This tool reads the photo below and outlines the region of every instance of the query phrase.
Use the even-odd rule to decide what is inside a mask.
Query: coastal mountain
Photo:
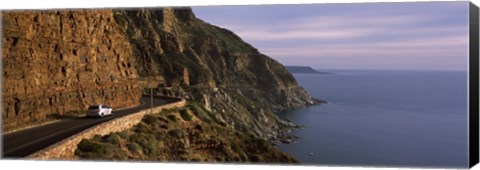
[[[156,95],[161,95],[181,97],[196,103],[207,112],[222,126],[218,127],[258,139],[274,141],[286,136],[285,131],[297,126],[280,119],[275,115],[277,111],[301,108],[321,102],[307,94],[283,65],[263,54],[229,30],[211,25],[197,18],[189,8],[154,8],[150,9],[116,10],[11,11],[2,12],[4,29],[2,40],[3,66],[2,127],[13,128],[56,115],[64,115],[74,112],[81,112],[91,103],[107,103],[116,108],[132,106],[138,104],[141,94],[152,88]]]
[[[157,94],[179,96],[200,102],[208,110],[216,113],[217,117],[233,128],[240,131],[252,133],[263,138],[272,138],[278,135],[277,130],[285,124],[274,113],[279,111],[304,107],[319,102],[307,94],[297,83],[293,76],[278,62],[260,53],[253,47],[245,42],[231,31],[211,25],[195,17],[190,8],[168,9],[150,9],[114,11],[114,16],[127,37],[134,48],[133,52],[136,57],[139,76],[145,80],[157,79],[164,81],[156,88]]]
[[[287,70],[291,73],[296,74],[296,73],[301,74],[328,74],[330,73],[323,72],[319,72],[308,66],[285,66]]]

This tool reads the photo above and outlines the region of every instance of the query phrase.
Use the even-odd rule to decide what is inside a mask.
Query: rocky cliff
[[[115,11],[115,18],[134,48],[134,54],[137,58],[137,69],[140,76],[145,80],[164,80],[156,89],[157,94],[178,96],[185,97],[192,100],[201,101],[208,110],[216,114],[218,118],[237,130],[254,134],[262,138],[275,138],[280,134],[277,130],[291,125],[277,118],[273,112],[304,107],[319,102],[307,94],[302,88],[298,86],[293,76],[278,62],[258,52],[258,50],[246,43],[239,37],[230,31],[209,24],[195,17],[190,8],[178,8],[176,9],[150,9]]]
[[[156,94],[183,97],[200,105],[208,111],[225,128],[260,139],[272,141],[285,135],[284,130],[297,127],[292,124],[278,118],[274,113],[283,110],[300,108],[320,102],[307,94],[296,82],[293,76],[278,62],[264,55],[230,31],[209,24],[197,18],[189,8],[166,9],[106,10],[38,11],[4,11],[2,20],[4,29],[2,39],[3,78],[2,111],[3,127],[14,127],[20,124],[47,117],[53,114],[65,114],[69,111],[85,109],[88,104],[101,102],[111,104],[114,108],[136,105],[143,91],[153,88]]]
[[[53,115],[62,115],[72,111],[86,110],[89,104],[98,103],[107,103],[116,108],[138,104],[142,89],[138,85],[138,73],[134,66],[136,61],[132,54],[132,47],[113,17],[112,11],[106,10],[76,10],[74,11],[2,11],[2,22],[3,26],[2,41],[3,76],[2,87],[2,117],[3,129],[10,129],[32,121],[41,120]]]

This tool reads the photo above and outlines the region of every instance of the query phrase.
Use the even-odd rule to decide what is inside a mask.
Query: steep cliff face
[[[290,127],[291,125],[277,118],[274,112],[282,110],[299,108],[319,102],[308,95],[302,88],[298,86],[293,76],[278,62],[258,52],[258,50],[246,43],[232,32],[209,24],[195,17],[190,8],[167,9],[151,9],[114,11],[115,18],[134,48],[133,54],[137,57],[137,69],[143,80],[163,80],[156,89],[157,94],[179,96],[202,102],[206,108],[216,114],[218,119],[223,121],[230,126],[238,130],[251,133],[262,138],[274,138],[282,134],[278,131],[283,127]]]
[[[116,108],[134,105],[139,102],[142,89],[153,86],[156,94],[184,97],[193,103],[199,103],[220,126],[216,127],[230,132],[225,134],[237,133],[253,140],[274,140],[285,135],[284,130],[297,126],[279,119],[274,113],[281,110],[300,108],[320,102],[307,94],[296,82],[293,76],[278,62],[264,55],[230,31],[208,24],[195,17],[189,8],[177,9],[166,8],[164,9],[113,10],[99,10],[4,12],[2,21],[4,29],[2,40],[3,64],[3,106],[2,111],[3,127],[14,127],[20,124],[43,118],[53,114],[64,114],[69,111],[85,109],[87,105],[94,103],[107,103]],[[213,134],[202,134],[208,136]]]
[[[264,88],[279,87],[289,87],[296,86],[295,80],[281,64],[260,53],[254,48],[242,41],[238,36],[227,30],[213,26],[196,18],[190,9],[146,9],[144,10],[116,11],[116,17],[133,44],[136,48],[136,55],[140,58],[139,72],[141,76],[152,76],[159,75],[164,77],[168,86],[184,85],[214,87]]]
[[[73,11],[2,11],[2,21],[3,25],[2,42],[3,75],[2,88],[2,121],[4,129],[17,126],[36,120],[40,120],[53,114],[61,115],[73,110],[86,110],[89,104],[100,103],[107,103],[116,108],[135,105],[139,102],[141,91],[137,81],[138,75],[135,66],[135,59],[132,55],[132,48],[115,21],[112,11],[104,10],[77,10]]]

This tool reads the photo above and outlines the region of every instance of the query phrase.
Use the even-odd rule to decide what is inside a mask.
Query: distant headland
[[[294,74],[330,74],[332,73],[325,72],[321,72],[317,71],[312,68],[308,66],[285,66],[288,71]]]

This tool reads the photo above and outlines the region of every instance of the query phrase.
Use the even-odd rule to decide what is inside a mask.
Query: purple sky
[[[194,12],[198,18],[215,25],[231,30],[262,52],[285,65],[305,65],[320,69],[362,69],[437,70],[466,70],[468,63],[468,2],[408,2],[406,3],[362,3],[340,4],[288,5],[224,6],[193,7]]]

